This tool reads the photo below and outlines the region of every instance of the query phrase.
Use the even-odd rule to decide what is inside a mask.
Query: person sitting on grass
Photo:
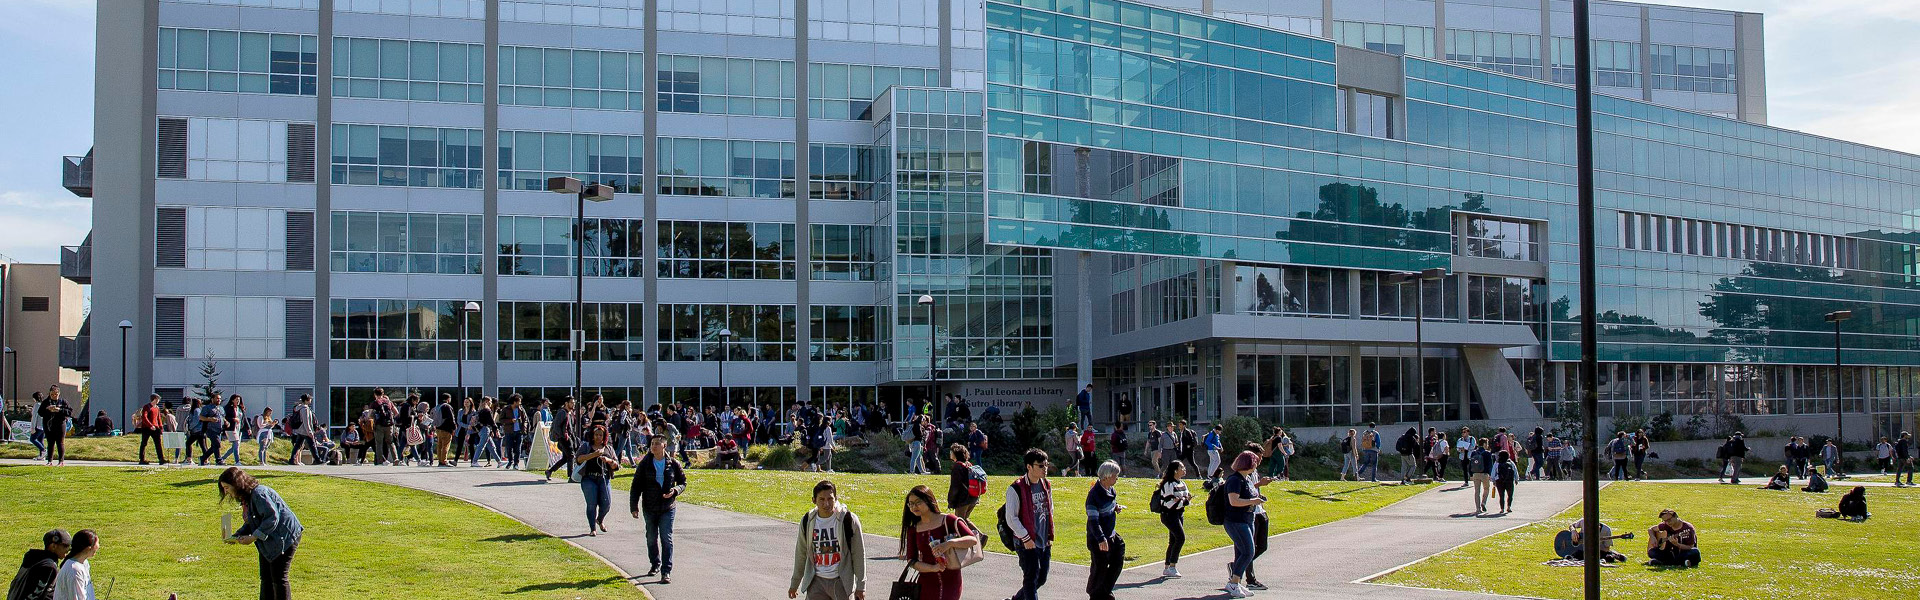
[[[1661,522],[1649,529],[1648,552],[1649,566],[1670,566],[1697,567],[1702,559],[1697,540],[1697,530],[1689,523],[1680,519],[1676,511],[1664,508],[1659,515]]]
[[[11,599],[18,598],[36,600],[51,598],[55,581],[60,571],[61,563],[71,547],[72,537],[63,529],[53,529],[43,534],[43,548],[26,551],[5,598]]]
[[[1598,529],[1601,558],[1602,562],[1624,562],[1627,558],[1622,554],[1614,551],[1612,541],[1616,539],[1632,539],[1632,532],[1620,535],[1614,535],[1610,527],[1602,522]],[[1569,528],[1571,547],[1572,552],[1562,556],[1562,558],[1581,559],[1584,553],[1584,519],[1573,522]]]
[[[1830,488],[1826,478],[1820,471],[1809,469],[1807,477],[1808,485],[1803,487],[1801,491],[1813,493],[1824,493]]]
[[[1859,521],[1863,521],[1870,517],[1867,507],[1865,497],[1866,488],[1862,486],[1856,486],[1843,496],[1839,503],[1838,510],[1842,519],[1843,518]]]
[[[1788,467],[1783,464],[1767,483],[1757,489],[1768,490],[1779,490],[1784,491],[1790,489],[1790,481],[1791,477]]]

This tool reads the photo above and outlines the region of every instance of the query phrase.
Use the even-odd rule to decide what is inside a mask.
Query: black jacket
[[[34,549],[26,552],[14,579],[12,580],[6,600],[50,600],[53,596],[53,586],[59,570],[60,560],[56,554],[42,549]]]
[[[657,482],[653,457],[647,456],[641,459],[640,463],[635,470],[630,495],[630,510],[643,510],[648,513],[661,513],[672,509],[677,501],[679,492],[683,492],[687,483],[683,469],[677,462],[670,458],[665,461],[666,469],[664,486]],[[676,493],[673,498],[663,498],[662,495],[670,490]]]

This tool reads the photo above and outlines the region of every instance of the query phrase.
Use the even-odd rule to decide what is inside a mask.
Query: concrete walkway
[[[1365,584],[1360,581],[1489,535],[1550,517],[1578,501],[1578,482],[1521,482],[1516,512],[1503,516],[1471,516],[1472,492],[1449,484],[1366,515],[1275,536],[1256,568],[1272,589],[1257,596],[1316,599],[1371,598],[1423,600],[1494,598],[1486,595]],[[411,467],[336,466],[271,468],[398,485],[461,499],[495,510],[586,549],[633,577],[649,570],[642,525],[627,512],[625,496],[619,490],[607,523],[612,532],[593,537],[585,536],[584,500],[577,486],[560,480],[547,484],[536,474],[490,469]],[[686,504],[677,509],[675,567],[671,584],[660,584],[657,578],[634,578],[650,595],[661,600],[779,598],[787,587],[797,524]],[[1120,576],[1115,596],[1130,599],[1226,598],[1222,588],[1232,548],[1220,548],[1183,557],[1183,579],[1164,579],[1158,563],[1129,569]],[[1011,556],[989,552],[986,561],[965,570],[965,598],[993,599],[1010,597],[1019,585],[1019,569]],[[904,566],[896,557],[897,539],[890,535],[866,535],[870,599],[880,600]],[[1088,567],[1056,562],[1040,597],[1052,599],[1083,598]],[[868,531],[890,531],[889,515],[866,515]],[[1189,514],[1188,527],[1208,527],[1197,510]],[[1059,532],[1061,543],[1077,543],[1081,532]],[[1130,554],[1154,556],[1159,548],[1133,547]],[[992,517],[986,515],[980,526],[989,528]],[[103,466],[130,466],[125,464],[88,463]]]

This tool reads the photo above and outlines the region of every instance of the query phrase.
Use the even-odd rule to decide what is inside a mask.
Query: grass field
[[[306,529],[291,570],[295,595],[310,598],[401,598],[423,600],[506,596],[535,599],[636,600],[646,597],[605,564],[581,550],[510,519],[467,503],[397,487],[318,476],[263,472],[256,475],[287,499]],[[232,504],[218,504],[214,471],[93,467],[0,467],[0,547],[11,553],[39,546],[41,533],[58,526],[71,532],[88,527],[100,533],[103,548],[91,568],[98,591],[105,594],[108,580],[116,580],[111,598],[165,598],[173,592],[182,600],[243,598],[256,595],[258,566],[254,548],[220,543],[220,512],[239,512]]]
[[[860,516],[868,533],[897,536],[906,492],[916,485],[928,485],[945,504],[947,477],[926,476],[690,469],[686,502],[796,522],[811,507],[811,485],[824,478],[837,483],[842,501]],[[1275,534],[1361,515],[1425,490],[1429,487],[1330,482],[1279,482],[1262,489],[1273,501],[1267,505]],[[1116,488],[1125,510],[1119,520],[1119,532],[1128,544],[1127,566],[1158,562],[1163,556],[1168,536],[1157,515],[1146,509],[1156,479],[1122,479]],[[1084,498],[1093,480],[1089,478],[1052,478],[1055,492],[1056,542],[1053,559],[1085,565],[1091,561],[1085,542]],[[1187,541],[1182,554],[1189,554],[1230,544],[1222,528],[1207,524],[1198,497],[1186,514]],[[1011,478],[995,476],[970,520],[991,535],[997,523],[996,514]],[[989,550],[1005,552],[998,538],[990,542]],[[631,478],[619,478],[615,485],[625,489]],[[1202,495],[1196,480],[1191,483],[1196,496]]]
[[[1920,596],[1920,575],[1912,567],[1914,540],[1920,539],[1920,523],[1908,517],[1920,509],[1920,491],[1869,487],[1868,504],[1875,517],[1863,523],[1814,518],[1815,508],[1835,506],[1844,487],[1827,494],[1763,491],[1745,485],[1620,483],[1603,489],[1603,520],[1619,533],[1636,532],[1638,539],[1616,541],[1616,549],[1632,559],[1628,565],[1602,570],[1606,598],[1620,600],[1707,598],[1730,600],[1775,600],[1781,598],[1911,599]],[[1582,595],[1581,569],[1549,567],[1540,563],[1550,557],[1552,537],[1578,517],[1579,505],[1549,521],[1533,524],[1470,544],[1386,576],[1380,583],[1549,598],[1578,599]],[[1659,510],[1670,506],[1698,529],[1704,560],[1700,568],[1675,570],[1644,566],[1645,530],[1656,522]]]
[[[89,437],[67,438],[66,443],[66,459],[71,460],[102,461],[134,461],[138,460],[140,435],[124,435],[113,437]],[[20,442],[0,443],[0,459],[33,459],[37,450],[31,444]],[[291,449],[291,442],[283,438],[276,438],[269,450],[269,460],[278,464],[284,464]],[[258,464],[257,444],[249,439],[240,442],[240,461],[246,465]],[[149,460],[156,460],[149,445]],[[223,440],[222,447],[223,453],[227,444]],[[169,454],[167,458],[170,462],[174,458]]]

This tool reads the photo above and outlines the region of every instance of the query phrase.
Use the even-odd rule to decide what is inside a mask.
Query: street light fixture
[[[925,307],[929,326],[929,370],[928,401],[937,403],[938,376],[937,367],[937,339],[934,309],[935,299],[929,294],[923,294],[917,298],[917,305]],[[940,406],[944,409],[944,404],[935,404]]]
[[[1424,311],[1424,286],[1427,281],[1439,281],[1448,275],[1444,268],[1430,268],[1422,271],[1393,273],[1388,275],[1387,282],[1396,286],[1411,282],[1416,285],[1415,313],[1415,344],[1416,350],[1415,373],[1415,393],[1417,397],[1419,431],[1425,431],[1426,403],[1424,371],[1424,346],[1423,333]]]
[[[730,400],[724,377],[724,365],[730,357],[728,343],[735,333],[729,328],[723,328],[716,334],[720,342],[717,369],[717,381],[720,393],[722,409],[728,408]]]
[[[1823,318],[1834,325],[1834,365],[1836,369],[1834,376],[1836,407],[1836,429],[1835,442],[1840,457],[1844,458],[1844,394],[1841,385],[1841,371],[1843,367],[1842,361],[1841,330],[1842,323],[1852,318],[1853,314],[1852,310],[1840,310],[1827,313]]]
[[[456,356],[456,386],[459,396],[463,399],[467,397],[467,389],[464,385],[464,360],[469,351],[467,339],[469,325],[468,320],[471,315],[482,310],[478,302],[468,301],[463,304],[460,313],[459,338],[458,352]]]
[[[119,414],[126,414],[128,406],[128,372],[127,365],[128,359],[129,333],[134,324],[130,321],[124,319],[117,324],[122,338],[120,363],[121,385],[121,405]]]
[[[570,336],[570,346],[574,361],[573,397],[582,399],[582,377],[585,343],[583,289],[584,285],[584,208],[588,200],[599,202],[612,200],[615,192],[611,186],[584,182],[574,177],[549,177],[546,183],[547,191],[558,193],[570,193],[576,196],[576,217],[573,224],[575,296],[572,314],[573,325]]]

